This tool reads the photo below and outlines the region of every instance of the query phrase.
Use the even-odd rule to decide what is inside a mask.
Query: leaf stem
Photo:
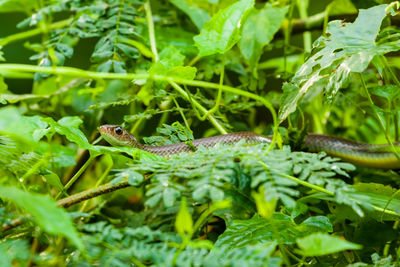
[[[315,190],[329,195],[331,196],[335,196],[335,193],[325,189],[319,186],[314,185],[307,182],[299,179],[293,176],[282,173],[280,171],[271,168],[263,162],[262,161],[258,161],[260,165],[261,165],[268,170],[273,171],[281,176],[289,179],[299,184]],[[395,211],[389,210],[372,205],[371,205],[375,210],[386,214],[395,216],[400,217],[400,214],[396,213]]]
[[[283,177],[287,178],[299,184],[315,190],[329,195],[332,196],[336,195],[335,194],[334,192],[329,191],[322,187],[311,184],[305,181],[299,179],[293,176],[282,173],[280,171],[271,168],[263,162],[261,161],[258,163],[268,170],[272,171],[278,174]]]

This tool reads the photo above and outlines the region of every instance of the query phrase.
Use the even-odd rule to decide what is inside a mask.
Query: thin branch
[[[70,206],[81,202],[98,196],[101,195],[115,191],[119,189],[125,188],[129,186],[129,184],[127,180],[114,184],[115,183],[108,183],[98,187],[90,189],[84,191],[59,200],[57,203],[58,206],[66,208]]]
[[[5,46],[10,43],[21,40],[27,39],[34,36],[44,33],[45,30],[43,28],[37,28],[35,29],[10,35],[3,38],[0,38],[0,46]],[[65,27],[71,24],[73,20],[72,18],[64,20],[51,24],[46,30],[48,30],[57,29]]]

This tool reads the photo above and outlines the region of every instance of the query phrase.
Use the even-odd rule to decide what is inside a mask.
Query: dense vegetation
[[[168,1],[114,0],[1,0],[0,5],[0,225],[0,266],[284,266],[388,266],[399,265],[400,175],[394,170],[379,170],[357,167],[321,153],[303,152],[302,140],[307,133],[321,133],[369,143],[392,143],[399,141],[400,107],[400,30],[399,3],[382,0],[272,0],[267,2],[250,0],[172,0]],[[242,142],[174,156],[168,160],[133,148],[108,147],[99,137],[98,127],[103,124],[120,124],[148,144],[167,144],[237,131],[249,131],[273,136],[273,144],[246,145]]]

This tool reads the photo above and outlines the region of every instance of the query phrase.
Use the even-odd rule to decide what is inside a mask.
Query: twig
[[[111,183],[104,184],[104,185],[81,192],[62,199],[57,202],[58,206],[66,208],[70,206],[81,202],[85,200],[93,198],[97,196],[101,195],[115,191],[119,189],[125,188],[129,186],[129,184],[127,180],[123,181],[115,184]]]

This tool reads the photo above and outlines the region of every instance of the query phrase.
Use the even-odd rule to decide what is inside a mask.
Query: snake
[[[324,152],[333,157],[338,157],[345,161],[356,165],[370,168],[385,169],[400,169],[400,162],[392,151],[392,147],[387,144],[370,144],[353,141],[342,138],[319,134],[306,134],[304,141],[304,147],[309,152]],[[205,147],[214,147],[217,143],[228,144],[233,144],[245,139],[245,144],[272,143],[272,136],[261,135],[251,132],[236,132],[210,137],[195,139],[191,141],[191,144],[184,142],[174,144],[155,146],[143,145],[128,131],[120,126],[116,125],[101,125],[99,129],[100,134],[107,142],[113,146],[131,147],[140,149],[163,157],[167,157],[184,152],[192,152],[201,145]],[[394,143],[395,148],[400,148],[400,143]]]

